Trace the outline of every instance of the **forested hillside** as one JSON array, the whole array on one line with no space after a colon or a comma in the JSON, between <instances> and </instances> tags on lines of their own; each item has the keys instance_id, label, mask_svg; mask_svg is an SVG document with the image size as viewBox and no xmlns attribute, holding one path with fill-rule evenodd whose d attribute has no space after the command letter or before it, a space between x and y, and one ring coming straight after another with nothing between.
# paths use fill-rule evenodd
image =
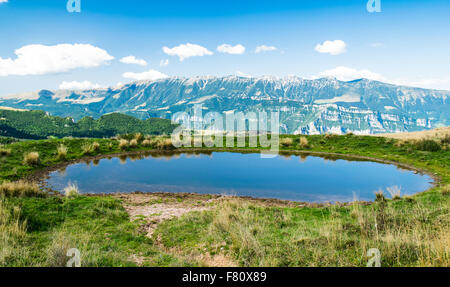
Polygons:
<instances>
[{"instance_id":1,"label":"forested hillside","mask_svg":"<svg viewBox=\"0 0 450 287\"><path fill-rule=\"evenodd\" d=\"M140 120L127 115L116 113L105 115L97 119L90 117L85 117L76 123L71 117L65 118L52 116L42 111L20 111L0 110L0 136L27 139L43 139L52 136L61 138L69 136L78 137L94 137L98 138L105 137L111 137L118 134L135 133L139 132L145 134L158 135L171 133L176 126L169 120L157 118L152 118L145 120Z\"/></svg>"}]
</instances>

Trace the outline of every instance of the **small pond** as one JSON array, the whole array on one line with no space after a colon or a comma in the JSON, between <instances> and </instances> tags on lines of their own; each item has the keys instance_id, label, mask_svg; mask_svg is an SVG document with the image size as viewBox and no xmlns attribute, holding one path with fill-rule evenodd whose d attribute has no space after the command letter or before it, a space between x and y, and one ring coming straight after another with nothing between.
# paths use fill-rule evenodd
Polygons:
<instances>
[{"instance_id":1,"label":"small pond","mask_svg":"<svg viewBox=\"0 0 450 287\"><path fill-rule=\"evenodd\" d=\"M205 154L157 154L137 155L130 157L106 158L100 160L76 163L61 170L50 173L47 183L49 187L61 191L70 183L76 184L82 193L104 193L155 192L223 194L264 198L273 198L298 201L319 202L352 201L355 197L360 200L373 201L376 191L382 190L388 195L387 189L395 186L401 189L402 196L424 191L431 186L432 179L427 175L420 174L391 165L373 162L300 155L285 155L269 159L263 158L257 153L239 153L213 152Z\"/></svg>"}]
</instances>

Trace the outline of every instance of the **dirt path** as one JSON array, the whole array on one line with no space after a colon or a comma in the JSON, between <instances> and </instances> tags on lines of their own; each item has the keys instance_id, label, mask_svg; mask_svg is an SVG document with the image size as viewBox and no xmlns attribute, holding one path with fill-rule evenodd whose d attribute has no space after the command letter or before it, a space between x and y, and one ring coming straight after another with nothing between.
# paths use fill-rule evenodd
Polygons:
<instances>
[{"instance_id":1,"label":"dirt path","mask_svg":"<svg viewBox=\"0 0 450 287\"><path fill-rule=\"evenodd\" d=\"M213 202L218 200L221 196L187 194L168 194L160 193L156 194L136 193L124 194L112 195L121 200L132 221L141 220L142 222L141 230L146 233L147 236L151 238L158 224L166 220L182 216L187 213L195 211L205 211L213 208Z\"/></svg>"},{"instance_id":2,"label":"dirt path","mask_svg":"<svg viewBox=\"0 0 450 287\"><path fill-rule=\"evenodd\" d=\"M145 233L147 237L152 238L154 232L159 224L164 221L174 218L180 217L190 212L211 210L216 206L216 202L222 199L222 196L191 194L180 194L158 193L153 194L145 193L134 193L132 194L122 194L114 195L114 197L122 201L124 207L128 213L132 221L141 221L141 232ZM212 255L207 253L205 254L191 254L190 258L206 266L213 267L230 267L237 266L233 260L223 254L216 254ZM129 258L141 266L148 259L142 256L134 255ZM176 250L169 249L161 245L160 248L170 253L179 254ZM154 241L158 244L159 239Z\"/></svg>"}]
</instances>

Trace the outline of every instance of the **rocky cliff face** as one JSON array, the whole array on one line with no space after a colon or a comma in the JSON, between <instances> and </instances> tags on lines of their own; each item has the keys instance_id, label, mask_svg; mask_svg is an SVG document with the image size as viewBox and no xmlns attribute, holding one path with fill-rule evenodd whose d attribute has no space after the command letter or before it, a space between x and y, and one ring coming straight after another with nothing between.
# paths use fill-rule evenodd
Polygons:
<instances>
[{"instance_id":1,"label":"rocky cliff face","mask_svg":"<svg viewBox=\"0 0 450 287\"><path fill-rule=\"evenodd\" d=\"M327 78L307 80L296 77L278 78L271 77L249 78L231 76L223 77L171 78L154 81L145 81L128 84L119 88L79 91L44 91L0 99L0 105L14 108L43 110L58 116L69 116L79 119L85 116L98 117L106 113L119 112L135 116L142 119L150 117L170 118L175 113L181 111L191 111L193 104L202 104L204 111L224 112L280 111L281 132L288 133L316 134L329 132L338 133L372 134L390 132L415 131L450 125L450 107L449 100L450 92L398 86L364 79L347 82Z\"/></svg>"}]
</instances>

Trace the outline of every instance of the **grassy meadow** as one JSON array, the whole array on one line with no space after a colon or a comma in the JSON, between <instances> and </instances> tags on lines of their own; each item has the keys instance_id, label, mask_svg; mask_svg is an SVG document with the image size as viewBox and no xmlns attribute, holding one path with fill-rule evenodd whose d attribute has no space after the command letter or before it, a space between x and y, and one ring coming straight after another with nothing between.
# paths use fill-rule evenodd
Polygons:
<instances>
[{"instance_id":1,"label":"grassy meadow","mask_svg":"<svg viewBox=\"0 0 450 287\"><path fill-rule=\"evenodd\" d=\"M128 202L120 196L94 196L80 195L75 187L68 187L65 193L52 192L41 188L32 182L36 175L50 168L81 159L94 160L102 156L145 151L170 151L174 149L168 137L145 136L139 134L105 139L86 139L72 138L24 141L4 140L0 147L0 266L64 266L68 259L65 253L72 247L81 250L82 266L366 266L368 260L367 251L372 248L380 249L382 266L450 266L450 139L449 135L436 138L430 136L413 139L349 135L281 136L280 149L286 152L303 151L309 153L328 153L329 158L350 155L404 164L428 172L437 179L436 186L425 192L409 197L378 194L372 204L362 203L326 205L257 200L245 198L202 196L192 198L188 195L141 195L143 200ZM130 210L156 208L175 207L181 210L194 210L172 218L156 221L160 217L159 211L147 216L130 216ZM228 151L234 148L218 148L213 150ZM151 224L152 233L146 232ZM211 150L204 147L199 150Z\"/></svg>"}]
</instances>

